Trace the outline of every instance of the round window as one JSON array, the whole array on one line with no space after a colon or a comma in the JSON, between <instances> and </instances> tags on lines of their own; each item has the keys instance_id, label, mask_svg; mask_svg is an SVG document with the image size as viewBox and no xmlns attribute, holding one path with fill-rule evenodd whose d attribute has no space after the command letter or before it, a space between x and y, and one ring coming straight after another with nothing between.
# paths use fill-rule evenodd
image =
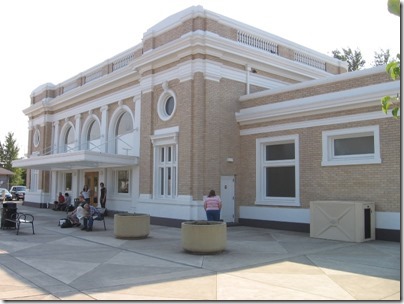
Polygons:
<instances>
[{"instance_id":1,"label":"round window","mask_svg":"<svg viewBox=\"0 0 404 304\"><path fill-rule=\"evenodd\" d=\"M176 108L176 101L174 96L170 94L165 94L160 97L160 98L158 102L158 114L161 120L166 121L172 118L175 112Z\"/></svg>"},{"instance_id":2,"label":"round window","mask_svg":"<svg viewBox=\"0 0 404 304\"><path fill-rule=\"evenodd\" d=\"M166 115L171 116L174 110L175 102L174 103L174 99L171 95L166 101L165 105L165 109Z\"/></svg>"},{"instance_id":3,"label":"round window","mask_svg":"<svg viewBox=\"0 0 404 304\"><path fill-rule=\"evenodd\" d=\"M40 132L37 128L34 133L33 139L33 143L35 147L38 147L40 142Z\"/></svg>"}]
</instances>

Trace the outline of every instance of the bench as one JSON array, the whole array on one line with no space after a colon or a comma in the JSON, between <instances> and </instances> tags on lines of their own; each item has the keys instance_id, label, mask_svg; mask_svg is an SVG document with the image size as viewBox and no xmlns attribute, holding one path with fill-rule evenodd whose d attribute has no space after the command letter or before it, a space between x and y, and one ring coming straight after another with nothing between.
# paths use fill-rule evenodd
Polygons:
<instances>
[{"instance_id":1,"label":"bench","mask_svg":"<svg viewBox=\"0 0 404 304\"><path fill-rule=\"evenodd\" d=\"M98 217L95 219L93 220L96 221L102 221L104 225L104 230L106 230L105 217L105 210L107 209L103 208L96 208L100 214L100 217Z\"/></svg>"},{"instance_id":2,"label":"bench","mask_svg":"<svg viewBox=\"0 0 404 304\"><path fill-rule=\"evenodd\" d=\"M16 233L18 236L19 232L20 226L22 224L31 224L32 228L33 234L35 234L34 229L34 216L30 214L20 213L22 212L17 212L13 214L12 214L10 218L5 219L5 221L15 223L16 227Z\"/></svg>"}]
</instances>

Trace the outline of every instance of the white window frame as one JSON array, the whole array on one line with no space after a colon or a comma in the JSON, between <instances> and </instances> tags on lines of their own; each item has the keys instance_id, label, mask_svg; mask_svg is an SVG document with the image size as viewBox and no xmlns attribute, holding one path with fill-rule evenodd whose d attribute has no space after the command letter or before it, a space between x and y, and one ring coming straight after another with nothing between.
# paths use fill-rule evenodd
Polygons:
<instances>
[{"instance_id":1,"label":"white window frame","mask_svg":"<svg viewBox=\"0 0 404 304\"><path fill-rule=\"evenodd\" d=\"M380 142L379 125L374 126L369 126L352 128L324 131L322 133L322 166L356 165L367 164L381 164L380 147ZM374 154L356 154L340 156L336 156L334 153L334 140L339 139L360 137L365 136L374 136Z\"/></svg>"},{"instance_id":2,"label":"white window frame","mask_svg":"<svg viewBox=\"0 0 404 304\"><path fill-rule=\"evenodd\" d=\"M299 149L299 135L292 135L288 136L284 136L261 138L256 140L256 205L286 206L300 206L300 182ZM295 197L266 197L266 180L265 173L267 167L278 167L281 166L295 166ZM265 159L266 145L284 144L294 143L295 157L293 160L286 160L266 161Z\"/></svg>"},{"instance_id":3,"label":"white window frame","mask_svg":"<svg viewBox=\"0 0 404 304\"><path fill-rule=\"evenodd\" d=\"M164 82L162 85L164 90L162 94L160 96L157 105L157 112L159 116L159 118L163 121L167 121L171 119L174 115L176 111L177 105L177 99L176 95L174 91L169 89L168 86L168 82ZM166 105L171 96L173 98L174 106L172 113L167 113L166 109Z\"/></svg>"},{"instance_id":4,"label":"white window frame","mask_svg":"<svg viewBox=\"0 0 404 304\"><path fill-rule=\"evenodd\" d=\"M129 170L125 168L119 168L115 170L114 171L114 180L115 194L118 196L128 196L129 198L131 191L131 170ZM127 172L128 178L128 191L127 193L121 192L119 192L119 179L118 181L119 176L119 172L120 172L123 171Z\"/></svg>"},{"instance_id":5,"label":"white window frame","mask_svg":"<svg viewBox=\"0 0 404 304\"><path fill-rule=\"evenodd\" d=\"M151 136L151 140L154 148L153 163L153 199L176 199L178 196L178 137L178 127L174 127L161 130L156 130L155 134ZM166 175L164 178L164 194L162 195L160 191L161 187L161 168L167 169L165 168L171 167L171 173L172 177L171 181L172 185L169 195L167 190ZM172 156L171 161L166 161L166 157L164 162L161 162L161 152L163 147L165 151L170 147L171 147L173 155Z\"/></svg>"}]
</instances>

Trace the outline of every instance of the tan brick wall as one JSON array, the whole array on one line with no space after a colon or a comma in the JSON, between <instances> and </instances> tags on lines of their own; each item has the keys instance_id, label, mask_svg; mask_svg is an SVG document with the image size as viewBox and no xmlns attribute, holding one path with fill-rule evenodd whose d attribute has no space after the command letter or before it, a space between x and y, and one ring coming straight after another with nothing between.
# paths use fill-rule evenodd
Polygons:
<instances>
[{"instance_id":1,"label":"tan brick wall","mask_svg":"<svg viewBox=\"0 0 404 304\"><path fill-rule=\"evenodd\" d=\"M151 141L149 136L154 133L152 130L153 126L152 115L155 110L153 102L152 103L154 93L150 92L142 95L141 100L141 111L142 119L141 117L140 136L140 153L139 174L140 178L139 183L140 194L152 194L152 172L153 168L152 165L153 153Z\"/></svg>"},{"instance_id":2,"label":"tan brick wall","mask_svg":"<svg viewBox=\"0 0 404 304\"><path fill-rule=\"evenodd\" d=\"M400 121L389 118L376 120L335 125L261 134L252 136L242 136L241 141L242 148L240 170L242 174L238 179L239 196L237 201L239 205L254 205L256 173L255 166L255 146L257 138L294 134L299 134L300 156L300 191L301 207L308 208L311 200L341 200L370 201L376 203L376 211L382 211L399 212L400 206ZM335 166L321 166L322 156L322 131L327 130L366 126L379 125L382 164Z\"/></svg>"},{"instance_id":3,"label":"tan brick wall","mask_svg":"<svg viewBox=\"0 0 404 304\"><path fill-rule=\"evenodd\" d=\"M202 199L202 196L207 194L208 190L213 188L219 191L221 175L235 175L237 166L225 162L228 157L239 159L239 131L234 114L238 109L238 96L244 92L246 87L242 84L226 80L219 82L205 80L203 74L195 73L193 80L182 82L170 81L168 85L169 89L175 92L177 105L173 118L168 121L160 120L157 110L157 102L163 91L162 86L156 86L152 92L142 96L141 159L140 170L141 182L140 193L152 193L153 157L153 151L150 142L150 135L154 134L154 130L179 126L178 163L178 195L190 195L195 199Z\"/></svg>"}]
</instances>

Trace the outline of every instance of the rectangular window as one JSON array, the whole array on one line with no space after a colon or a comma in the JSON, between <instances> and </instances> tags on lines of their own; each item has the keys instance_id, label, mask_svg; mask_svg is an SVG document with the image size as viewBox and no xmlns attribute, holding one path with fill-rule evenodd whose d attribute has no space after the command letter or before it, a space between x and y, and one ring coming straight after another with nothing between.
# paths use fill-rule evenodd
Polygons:
<instances>
[{"instance_id":1,"label":"rectangular window","mask_svg":"<svg viewBox=\"0 0 404 304\"><path fill-rule=\"evenodd\" d=\"M336 138L334 141L334 156L352 155L369 154L374 154L374 136L358 136L360 137L346 138Z\"/></svg>"},{"instance_id":2,"label":"rectangular window","mask_svg":"<svg viewBox=\"0 0 404 304\"><path fill-rule=\"evenodd\" d=\"M257 154L256 157L256 190L257 204L272 205L297 206L300 205L299 198L299 164L298 135L284 136L258 139L256 143Z\"/></svg>"},{"instance_id":3,"label":"rectangular window","mask_svg":"<svg viewBox=\"0 0 404 304\"><path fill-rule=\"evenodd\" d=\"M118 193L129 193L129 172L126 170L119 170L121 171L117 171L117 187Z\"/></svg>"},{"instance_id":4,"label":"rectangular window","mask_svg":"<svg viewBox=\"0 0 404 304\"><path fill-rule=\"evenodd\" d=\"M153 199L173 199L177 198L178 184L178 141L179 127L175 126L170 128L155 130L154 134L150 137L153 145Z\"/></svg>"},{"instance_id":5,"label":"rectangular window","mask_svg":"<svg viewBox=\"0 0 404 304\"><path fill-rule=\"evenodd\" d=\"M369 127L364 127L324 131L322 135L323 157L322 162L322 166L345 165L370 164L381 163L380 152L379 126L367 126Z\"/></svg>"},{"instance_id":6,"label":"rectangular window","mask_svg":"<svg viewBox=\"0 0 404 304\"><path fill-rule=\"evenodd\" d=\"M158 147L157 150L159 162L157 165L158 167L158 181L159 197L169 198L176 196L176 166L175 158L176 160L175 152L176 150L174 145L169 145L171 146L166 146Z\"/></svg>"}]
</instances>

